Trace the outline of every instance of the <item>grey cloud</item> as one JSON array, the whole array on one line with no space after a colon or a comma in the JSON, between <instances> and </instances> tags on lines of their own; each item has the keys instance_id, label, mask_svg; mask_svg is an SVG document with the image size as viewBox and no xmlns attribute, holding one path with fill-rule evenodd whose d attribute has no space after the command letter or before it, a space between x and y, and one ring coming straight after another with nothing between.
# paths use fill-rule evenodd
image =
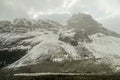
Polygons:
<instances>
[{"instance_id":1,"label":"grey cloud","mask_svg":"<svg viewBox=\"0 0 120 80\"><path fill-rule=\"evenodd\" d=\"M113 18L112 16L105 19L99 20L99 22L103 23L104 26L109 29L113 31L115 31L119 33L120 33L120 15L115 15Z\"/></svg>"},{"instance_id":2,"label":"grey cloud","mask_svg":"<svg viewBox=\"0 0 120 80\"><path fill-rule=\"evenodd\" d=\"M35 17L35 16L39 18L48 18L54 20L58 20L58 21L63 23L64 21L61 19L65 19L65 21L69 18L71 14L77 13L80 12L87 13L91 15L97 20L101 22L106 26L110 26L108 28L112 29L116 29L116 31L120 29L119 27L111 27L114 26L120 26L120 23L118 22L120 17L120 15L112 16L112 18L106 18L106 16L109 16L113 14L120 14L120 9L119 11L120 5L120 0L0 0L0 20L7 19L13 19L19 17L23 17L28 18ZM100 20L97 19L102 19ZM65 17L66 16L68 17Z\"/></svg>"},{"instance_id":3,"label":"grey cloud","mask_svg":"<svg viewBox=\"0 0 120 80\"><path fill-rule=\"evenodd\" d=\"M53 9L57 7L61 6L61 5L63 2L63 0L51 0L53 1L49 0L35 0L37 1L33 0L29 1L31 0L1 0L0 3L0 19L12 19L18 17L29 17L28 12L32 9L34 9L36 12L41 11L39 12L50 10L48 9Z\"/></svg>"}]
</instances>

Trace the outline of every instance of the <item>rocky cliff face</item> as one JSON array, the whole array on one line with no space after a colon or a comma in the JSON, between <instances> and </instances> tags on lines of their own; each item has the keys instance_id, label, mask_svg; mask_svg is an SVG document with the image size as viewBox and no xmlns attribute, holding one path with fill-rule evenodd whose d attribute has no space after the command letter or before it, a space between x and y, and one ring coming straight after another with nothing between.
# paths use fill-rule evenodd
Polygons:
<instances>
[{"instance_id":1,"label":"rocky cliff face","mask_svg":"<svg viewBox=\"0 0 120 80\"><path fill-rule=\"evenodd\" d=\"M89 35L91 35L96 33L100 33L110 36L108 35L116 37L120 37L120 35L112 31L108 30L102 26L103 25L99 23L92 18L92 16L86 14L80 13L78 14L74 14L68 21L68 28L76 28L78 30L83 30Z\"/></svg>"},{"instance_id":2,"label":"rocky cliff face","mask_svg":"<svg viewBox=\"0 0 120 80\"><path fill-rule=\"evenodd\" d=\"M73 15L68 21L68 26L67 24L66 29L63 28L65 27L59 24L59 23L48 20L36 20L20 19L16 19L12 22L8 21L1 21L0 24L0 52L3 54L5 54L1 51L7 51L6 53L10 51L13 52L17 50L19 52L14 52L18 54L18 55L22 53L25 54L20 56L21 57L13 58L17 56L16 55L12 55L12 56L9 60L13 59L11 60L13 61L9 62L13 64L8 65L8 59L5 58L0 61L3 66L2 67L4 66L3 63L6 62L5 66L9 65L6 68L12 68L19 67L17 68L25 67L25 69L29 67L29 68L33 69L32 72L36 72L37 70L40 72L44 72L49 72L54 71L55 68L59 69L58 71L60 72L82 72L82 68L87 70L84 72L88 72L92 73L92 68L93 69L96 68L93 72L102 73L106 73L107 71L105 70L109 70L108 72L115 72L120 70L119 68L120 68L118 63L120 60L119 56L120 50L119 46L120 40L120 35L114 32L110 31L106 29L99 23L93 19L90 15L83 14L79 14ZM48 65L49 64L54 68L50 70ZM90 69L86 67L89 66L91 70L88 70ZM70 64L74 65L70 67ZM62 68L61 65L65 65ZM39 69L40 66L43 69ZM66 70L64 71L64 67ZM43 66L40 65L42 64ZM34 68L35 65L35 70Z\"/></svg>"}]
</instances>

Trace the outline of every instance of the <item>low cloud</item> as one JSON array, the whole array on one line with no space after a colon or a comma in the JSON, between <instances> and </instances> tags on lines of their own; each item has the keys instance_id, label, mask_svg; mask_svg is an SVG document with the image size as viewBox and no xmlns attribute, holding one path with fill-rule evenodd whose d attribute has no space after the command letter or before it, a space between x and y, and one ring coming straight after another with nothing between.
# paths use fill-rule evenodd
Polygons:
<instances>
[{"instance_id":1,"label":"low cloud","mask_svg":"<svg viewBox=\"0 0 120 80\"><path fill-rule=\"evenodd\" d=\"M107 26L107 28L113 29L117 31L119 29L120 23L118 22L120 19L120 9L119 11L120 5L120 0L0 0L0 18L1 20L6 19L11 20L9 19L13 19L19 17L31 18L35 19L40 18L49 18L54 17L51 19L55 20L62 21L62 19L69 18L68 16L72 15L72 14L80 12L89 14L93 16L93 18L94 18L102 23L103 23L104 26ZM57 18L60 16L62 18ZM52 16L55 15L55 17ZM68 17L65 17L66 16Z\"/></svg>"}]
</instances>

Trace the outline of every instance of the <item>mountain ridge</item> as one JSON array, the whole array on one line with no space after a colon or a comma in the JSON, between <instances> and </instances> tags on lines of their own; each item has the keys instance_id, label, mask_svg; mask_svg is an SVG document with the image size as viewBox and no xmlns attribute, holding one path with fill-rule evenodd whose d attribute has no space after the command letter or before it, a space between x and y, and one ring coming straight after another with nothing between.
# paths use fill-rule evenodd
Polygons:
<instances>
[{"instance_id":1,"label":"mountain ridge","mask_svg":"<svg viewBox=\"0 0 120 80\"><path fill-rule=\"evenodd\" d=\"M88 63L93 70L94 66L101 66L95 69L97 70L94 70L99 72L100 69L103 69L103 72L107 73L107 72L102 66L103 64L109 70L115 72L120 70L120 66L116 64L120 61L119 56L119 43L120 35L114 32L112 32L103 27L100 23L96 22L90 15L83 14L79 13L81 14L73 15L68 21L68 25L64 26L56 22L48 20L35 20L37 21L32 20L28 20L24 18L20 19L15 19L12 23L8 21L6 21L0 22L0 29L1 27L0 34L1 32L0 37L1 38L0 43L0 50L11 50L11 51L18 50L25 50L26 48L26 52L23 53L25 54L22 58L17 58L17 61L12 61L12 63L5 68L14 68L18 67L19 68L23 66L27 67L32 66L39 64L41 64L46 67L44 68L49 68L49 66L45 66L50 62L51 66L56 67L63 71L64 72L59 65L66 63L66 68L65 66L66 71L70 72L74 71L75 72L80 72L79 68L85 68L89 71L90 70L86 68L87 64ZM71 62L77 61L76 62L76 63L80 61L80 63L82 59L83 61L83 66L79 67L82 64L77 65ZM75 65L69 68L70 63ZM47 60L47 64L43 65L44 61L45 63ZM36 69L40 69L37 66L36 67ZM108 52L107 49L111 49ZM6 61L3 58L3 62ZM87 62L84 60L88 60L88 62ZM1 62L2 64L2 59ZM73 68L74 70L71 69ZM78 69L79 71L76 70ZM33 71L34 72L37 70Z\"/></svg>"}]
</instances>

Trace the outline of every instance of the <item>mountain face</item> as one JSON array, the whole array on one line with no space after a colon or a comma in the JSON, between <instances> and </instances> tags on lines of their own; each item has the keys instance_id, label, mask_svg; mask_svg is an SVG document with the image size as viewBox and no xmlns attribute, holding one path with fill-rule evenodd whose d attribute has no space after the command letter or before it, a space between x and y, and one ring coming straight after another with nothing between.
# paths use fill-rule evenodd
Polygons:
<instances>
[{"instance_id":1,"label":"mountain face","mask_svg":"<svg viewBox=\"0 0 120 80\"><path fill-rule=\"evenodd\" d=\"M34 37L37 37L39 35L47 35L48 33L46 32L51 31L52 31L55 35L57 31L58 32L60 26L62 26L58 23L53 21L45 20L47 21L40 20L34 21L36 20L30 20L22 18L17 18L19 19L14 19L16 20L9 22L11 21L0 21L0 54L1 52L0 57L1 57L0 60L0 65L1 67L6 66L9 64L10 64L19 59L28 52L28 50L32 48L34 46L40 42L40 41L33 42L33 43L29 41L27 43L26 40L30 39L34 39Z\"/></svg>"},{"instance_id":2,"label":"mountain face","mask_svg":"<svg viewBox=\"0 0 120 80\"><path fill-rule=\"evenodd\" d=\"M102 26L103 25L99 23L92 18L92 16L85 14L80 13L78 14L74 14L68 21L68 28L76 28L78 31L78 29L83 30L89 35L91 35L99 32L100 33L104 34L109 36L120 37L120 35L112 31L108 30Z\"/></svg>"},{"instance_id":3,"label":"mountain face","mask_svg":"<svg viewBox=\"0 0 120 80\"><path fill-rule=\"evenodd\" d=\"M68 21L68 23L65 30L64 26L56 22L48 20L30 20L22 18L15 19L13 22L7 21L1 21L0 24L0 55L4 55L6 57L2 58L1 56L1 60L0 62L2 66L6 66L5 69L16 68L21 71L23 68L26 70L30 69L31 72L70 72L91 73L106 73L119 72L120 68L120 63L119 65L120 59L120 46L119 48L120 42L120 35L114 32L108 30L104 28L101 24L96 21L89 15L84 14L80 13L81 14L76 14L71 17ZM9 56L9 61L6 56L10 55L8 54L13 54ZM7 54L3 54L5 50Z\"/></svg>"}]
</instances>

